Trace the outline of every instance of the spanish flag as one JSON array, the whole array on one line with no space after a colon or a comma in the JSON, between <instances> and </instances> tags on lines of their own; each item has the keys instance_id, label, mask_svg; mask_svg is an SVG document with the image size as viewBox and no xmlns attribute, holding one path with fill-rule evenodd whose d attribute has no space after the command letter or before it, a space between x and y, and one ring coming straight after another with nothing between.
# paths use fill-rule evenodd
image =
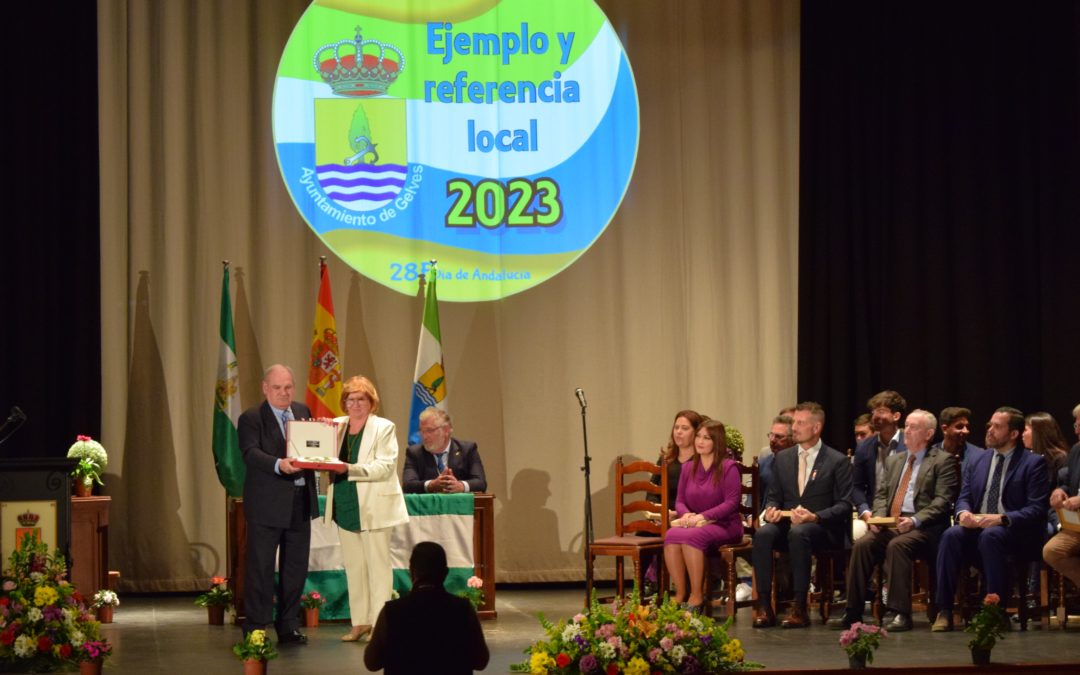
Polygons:
<instances>
[{"instance_id":1,"label":"spanish flag","mask_svg":"<svg viewBox=\"0 0 1080 675\"><path fill-rule=\"evenodd\" d=\"M308 381L305 401L315 418L328 418L343 415L340 403L342 388L342 375L335 319L328 268L324 256L320 261L320 286L316 305Z\"/></svg>"}]
</instances>

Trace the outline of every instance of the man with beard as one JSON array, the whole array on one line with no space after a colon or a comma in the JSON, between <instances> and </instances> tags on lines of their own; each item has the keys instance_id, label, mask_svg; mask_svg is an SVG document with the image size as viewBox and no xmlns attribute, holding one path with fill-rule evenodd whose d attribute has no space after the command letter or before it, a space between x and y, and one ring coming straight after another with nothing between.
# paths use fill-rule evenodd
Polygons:
<instances>
[{"instance_id":1,"label":"man with beard","mask_svg":"<svg viewBox=\"0 0 1080 675\"><path fill-rule=\"evenodd\" d=\"M906 409L906 401L898 392L886 390L876 394L867 401L867 408L870 412L872 425L876 433L863 441L856 448L852 465L852 493L855 509L859 518L865 522L871 517L871 504L876 493L877 485L884 476L886 459L893 454L906 452L903 433L899 428L899 422Z\"/></svg>"},{"instance_id":2,"label":"man with beard","mask_svg":"<svg viewBox=\"0 0 1080 675\"><path fill-rule=\"evenodd\" d=\"M785 415L779 415L773 419L768 437L770 453L759 461L759 492L763 500L768 493L769 486L772 475L773 465L775 454L793 445L792 434L792 417Z\"/></svg>"},{"instance_id":3,"label":"man with beard","mask_svg":"<svg viewBox=\"0 0 1080 675\"><path fill-rule=\"evenodd\" d=\"M1010 555L1025 559L1037 559L1045 538L1049 478L1044 457L1024 450L1020 442L1025 423L1023 414L1015 408L1003 407L996 410L987 426L986 441L988 452L983 453L969 463L963 479L957 506L956 525L946 530L941 539L937 559L937 578L936 599L940 612L932 627L933 632L952 631L954 598L960 574L966 573L966 565L975 564L982 568L985 592L1003 597L1009 596L1007 559Z\"/></svg>"}]
</instances>

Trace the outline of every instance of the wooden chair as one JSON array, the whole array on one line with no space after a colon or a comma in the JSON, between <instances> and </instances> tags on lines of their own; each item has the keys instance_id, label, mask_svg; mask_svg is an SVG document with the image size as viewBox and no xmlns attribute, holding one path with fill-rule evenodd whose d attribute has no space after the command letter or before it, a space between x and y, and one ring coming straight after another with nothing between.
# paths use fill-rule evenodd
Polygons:
<instances>
[{"instance_id":1,"label":"wooden chair","mask_svg":"<svg viewBox=\"0 0 1080 675\"><path fill-rule=\"evenodd\" d=\"M915 558L912 565L912 613L919 611L925 611L928 619L931 623L935 622L938 613L937 606L934 600L936 585L935 565L936 557L935 552L927 553L927 559ZM883 566L879 564L875 569L875 594L872 603L872 614L880 626L884 613L884 605L882 592L884 579Z\"/></svg>"},{"instance_id":2,"label":"wooden chair","mask_svg":"<svg viewBox=\"0 0 1080 675\"><path fill-rule=\"evenodd\" d=\"M826 624L833 609L837 575L842 575L846 572L849 552L848 548L824 549L812 552L811 561L813 572L812 578L814 590L808 591L807 598L807 609L817 606L821 622ZM788 553L779 550L773 552L774 562L773 566L770 603L775 614L779 617L784 609L788 608L795 600L780 601L778 594L779 586L776 572ZM759 601L756 581L753 586L753 603Z\"/></svg>"},{"instance_id":3,"label":"wooden chair","mask_svg":"<svg viewBox=\"0 0 1080 675\"><path fill-rule=\"evenodd\" d=\"M1028 571L1033 558L1026 556L1008 556L1009 584L1015 591L1010 598L1003 599L1003 607L1015 607L1019 620L1021 631L1026 631L1030 620L1034 618L1046 630L1049 626L1049 620L1052 607L1050 603L1048 566L1041 561L1041 552L1038 561L1040 565L1040 595L1037 605L1033 610L1028 608ZM960 618L966 622L977 612L983 597L982 571L972 565L978 576L978 594L973 594L970 588L970 575L965 569L961 572L955 598L955 606Z\"/></svg>"},{"instance_id":4,"label":"wooden chair","mask_svg":"<svg viewBox=\"0 0 1080 675\"><path fill-rule=\"evenodd\" d=\"M1047 566L1051 582L1049 586L1054 589L1053 602L1049 603L1051 608L1051 612L1056 619L1058 627L1063 631L1067 628L1069 616L1068 613L1068 591L1070 587L1074 590L1073 597L1077 595L1077 588L1068 578Z\"/></svg>"},{"instance_id":5,"label":"wooden chair","mask_svg":"<svg viewBox=\"0 0 1080 675\"><path fill-rule=\"evenodd\" d=\"M667 588L666 568L663 563L663 542L669 523L668 475L666 459L660 466L646 461L634 461L624 466L622 456L616 460L615 527L615 536L596 540L588 547L586 559L587 569L586 607L591 602L593 587L593 568L596 556L614 556L616 568L616 592L620 598L625 597L624 580L624 557L630 557L633 563L635 584L640 593L644 586L644 570L642 566L642 553L655 552L660 558L658 566L658 588ZM644 495L654 495L659 498L659 503L648 501ZM649 480L658 474L660 479L659 486ZM640 517L628 522L624 519L633 514ZM633 474L647 474L634 481ZM644 513L657 514L652 518L640 515ZM640 536L644 532L655 536ZM635 497L634 493L646 493Z\"/></svg>"},{"instance_id":6,"label":"wooden chair","mask_svg":"<svg viewBox=\"0 0 1080 675\"><path fill-rule=\"evenodd\" d=\"M724 579L726 596L722 601L726 615L734 620L739 607L753 606L753 600L737 601L735 592L738 582L736 567L736 561L739 556L750 556L752 552L752 538L760 524L761 501L758 460L755 456L752 466L736 463L740 472L741 490L739 511L744 524L744 536L740 542L722 546L714 553L710 552L707 558L706 576L704 585L705 609L706 614L711 616L714 603L712 599L713 573L713 562L718 562L720 576Z\"/></svg>"}]
</instances>

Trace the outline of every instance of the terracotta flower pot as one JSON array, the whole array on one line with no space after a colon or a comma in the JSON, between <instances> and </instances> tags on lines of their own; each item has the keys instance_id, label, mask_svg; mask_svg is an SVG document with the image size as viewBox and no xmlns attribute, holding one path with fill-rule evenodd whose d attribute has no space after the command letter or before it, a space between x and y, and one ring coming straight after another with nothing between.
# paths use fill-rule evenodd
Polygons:
<instances>
[{"instance_id":1,"label":"terracotta flower pot","mask_svg":"<svg viewBox=\"0 0 1080 675\"><path fill-rule=\"evenodd\" d=\"M111 605L102 605L97 610L97 617L99 622L103 624L109 624L113 623L113 619L114 607Z\"/></svg>"},{"instance_id":2,"label":"terracotta flower pot","mask_svg":"<svg viewBox=\"0 0 1080 675\"><path fill-rule=\"evenodd\" d=\"M78 497L88 497L92 496L93 484L88 486L80 480L77 479L73 484L74 494Z\"/></svg>"},{"instance_id":3,"label":"terracotta flower pot","mask_svg":"<svg viewBox=\"0 0 1080 675\"><path fill-rule=\"evenodd\" d=\"M101 675L102 671L103 660L99 658L94 660L85 660L79 662L79 669L80 675Z\"/></svg>"},{"instance_id":4,"label":"terracotta flower pot","mask_svg":"<svg viewBox=\"0 0 1080 675\"><path fill-rule=\"evenodd\" d=\"M305 626L311 628L318 627L319 623L319 618L320 608L304 608L305 622Z\"/></svg>"},{"instance_id":5,"label":"terracotta flower pot","mask_svg":"<svg viewBox=\"0 0 1080 675\"><path fill-rule=\"evenodd\" d=\"M974 665L987 665L990 663L991 651L990 649L986 649L975 647L971 648L972 661Z\"/></svg>"},{"instance_id":6,"label":"terracotta flower pot","mask_svg":"<svg viewBox=\"0 0 1080 675\"><path fill-rule=\"evenodd\" d=\"M209 625L224 625L225 605L207 605L208 617L208 621Z\"/></svg>"},{"instance_id":7,"label":"terracotta flower pot","mask_svg":"<svg viewBox=\"0 0 1080 675\"><path fill-rule=\"evenodd\" d=\"M267 661L263 659L250 658L243 660L244 670L244 675L263 675L267 670Z\"/></svg>"}]
</instances>

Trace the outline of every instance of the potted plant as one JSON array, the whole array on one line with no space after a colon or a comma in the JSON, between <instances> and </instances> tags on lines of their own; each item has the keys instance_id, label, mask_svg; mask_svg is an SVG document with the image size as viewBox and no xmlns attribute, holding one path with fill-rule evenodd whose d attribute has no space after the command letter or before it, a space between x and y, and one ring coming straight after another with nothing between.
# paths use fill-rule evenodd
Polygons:
<instances>
[{"instance_id":1,"label":"potted plant","mask_svg":"<svg viewBox=\"0 0 1080 675\"><path fill-rule=\"evenodd\" d=\"M978 612L974 615L965 628L965 632L971 633L973 636L968 645L971 651L973 663L977 665L985 665L990 663L990 654L998 639L1004 639L1004 632L1009 629L1009 620L1004 610L1000 605L1000 597L996 594L991 593L986 595Z\"/></svg>"},{"instance_id":2,"label":"potted plant","mask_svg":"<svg viewBox=\"0 0 1080 675\"><path fill-rule=\"evenodd\" d=\"M107 453L102 445L88 436L78 435L76 442L68 449L67 458L77 459L78 463L70 475L74 478L74 488L76 496L87 497L92 494L93 484L103 485L101 474L107 466Z\"/></svg>"},{"instance_id":3,"label":"potted plant","mask_svg":"<svg viewBox=\"0 0 1080 675\"><path fill-rule=\"evenodd\" d=\"M97 611L98 620L102 623L112 623L113 619L113 609L120 604L116 593L107 589L101 589L94 595L91 607Z\"/></svg>"},{"instance_id":4,"label":"potted plant","mask_svg":"<svg viewBox=\"0 0 1080 675\"><path fill-rule=\"evenodd\" d=\"M325 604L325 599L316 589L301 596L301 605L304 610L305 616L305 626L310 627L317 627L319 624L319 616L321 607Z\"/></svg>"},{"instance_id":5,"label":"potted plant","mask_svg":"<svg viewBox=\"0 0 1080 675\"><path fill-rule=\"evenodd\" d=\"M599 675L606 673L648 674L653 672L676 673L714 673L757 669L763 665L744 660L745 654L739 640L730 637L727 632L733 619L723 624L680 608L670 600L660 605L641 605L636 589L628 599L603 606L594 599L586 612L554 624L539 616L545 635L526 650L527 661L511 665L511 671L538 674L558 673Z\"/></svg>"},{"instance_id":6,"label":"potted plant","mask_svg":"<svg viewBox=\"0 0 1080 675\"><path fill-rule=\"evenodd\" d=\"M233 652L244 664L245 675L258 675L265 672L267 661L277 657L278 653L264 630L254 630L249 633L238 643L233 648Z\"/></svg>"},{"instance_id":7,"label":"potted plant","mask_svg":"<svg viewBox=\"0 0 1080 675\"><path fill-rule=\"evenodd\" d=\"M9 564L0 575L0 672L40 672L69 669L92 657L85 647L89 643L98 663L109 653L108 643L101 639L100 628L84 598L67 579L67 566L64 558L57 550L50 554L47 546L36 537L26 533L9 559Z\"/></svg>"},{"instance_id":8,"label":"potted plant","mask_svg":"<svg viewBox=\"0 0 1080 675\"><path fill-rule=\"evenodd\" d=\"M843 647L849 658L849 667L853 669L864 669L868 663L872 664L875 650L879 647L881 639L887 636L887 631L877 626L856 622L847 630L842 633L838 642Z\"/></svg>"},{"instance_id":9,"label":"potted plant","mask_svg":"<svg viewBox=\"0 0 1080 675\"><path fill-rule=\"evenodd\" d=\"M466 583L467 588L457 594L469 601L474 610L478 610L482 606L484 602L483 583L482 579L474 575L469 578Z\"/></svg>"},{"instance_id":10,"label":"potted plant","mask_svg":"<svg viewBox=\"0 0 1080 675\"><path fill-rule=\"evenodd\" d=\"M211 585L208 591L198 596L194 604L208 608L208 624L213 625L223 625L225 609L232 603L233 593L228 587L226 578L217 576L211 578Z\"/></svg>"},{"instance_id":11,"label":"potted plant","mask_svg":"<svg viewBox=\"0 0 1080 675\"><path fill-rule=\"evenodd\" d=\"M87 640L78 647L77 654L77 658L79 665L80 675L101 675L103 664L105 658L111 655L112 646L109 642L103 639Z\"/></svg>"}]
</instances>

